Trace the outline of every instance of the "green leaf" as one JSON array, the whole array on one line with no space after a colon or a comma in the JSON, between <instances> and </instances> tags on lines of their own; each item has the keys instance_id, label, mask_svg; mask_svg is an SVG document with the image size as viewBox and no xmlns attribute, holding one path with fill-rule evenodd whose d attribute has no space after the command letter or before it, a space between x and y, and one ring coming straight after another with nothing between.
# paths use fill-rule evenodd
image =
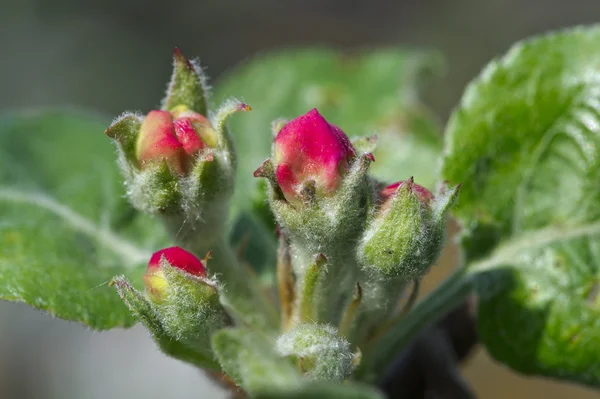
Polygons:
<instances>
[{"instance_id":1,"label":"green leaf","mask_svg":"<svg viewBox=\"0 0 600 399\"><path fill-rule=\"evenodd\" d=\"M487 271L477 279L481 296L478 315L481 337L494 357L520 372L567 379L600 387L600 301L598 294L600 254L600 103L600 27L579 28L524 41L513 47L506 56L492 62L466 90L461 104L452 117L446 133L446 152L443 162L442 177L454 183L463 182L456 213L466 227L464 244L467 260L480 259L472 267L473 271Z\"/></svg>"},{"instance_id":2,"label":"green leaf","mask_svg":"<svg viewBox=\"0 0 600 399\"><path fill-rule=\"evenodd\" d=\"M152 250L165 244L165 235L156 223L134 211L128 204L114 158L114 148L103 132L110 122L97 116L66 110L54 110L0 115L0 248L0 298L11 301L18 301L46 311L57 317L84 323L95 329L131 326L136 322L113 288L108 287L108 283L115 275L124 274L136 284L141 284L142 265L148 260Z\"/></svg>"},{"instance_id":3,"label":"green leaf","mask_svg":"<svg viewBox=\"0 0 600 399\"><path fill-rule=\"evenodd\" d=\"M266 393L260 393L254 397L260 399L341 399L384 399L383 395L371 387L365 385L353 383L336 384L334 383L315 383L296 389L291 389L280 391L273 391Z\"/></svg>"},{"instance_id":4,"label":"green leaf","mask_svg":"<svg viewBox=\"0 0 600 399\"><path fill-rule=\"evenodd\" d=\"M244 231L237 230L234 241L239 243L239 236L245 237L250 248L253 240L263 241L266 236L273 245L267 253L274 253L275 240L267 233L275 227L268 208L264 189L257 190L260 180L252 177L252 173L271 153L271 123L280 118L292 119L316 107L330 121L338 125L350 136L369 136L376 132L379 136L378 147L374 154L377 161L370 168L377 178L392 182L413 176L419 184L430 187L434 184L436 167L441 148L441 138L437 122L419 100L419 88L424 76L440 67L440 59L436 54L390 49L367 52L352 56L330 49L303 49L289 51L269 53L256 58L234 70L217 83L214 102L219 103L231 96L241 98L252 107L253 111L230 122L230 128L235 138L238 155L237 186L233 201L232 218L237 220L243 212L247 213L245 226L249 228L248 218L254 219L255 223L266 223L267 231L250 230ZM252 258L254 267L259 268L274 264L274 258L247 253L248 259ZM260 256L262 265L255 263Z\"/></svg>"},{"instance_id":5,"label":"green leaf","mask_svg":"<svg viewBox=\"0 0 600 399\"><path fill-rule=\"evenodd\" d=\"M251 330L243 328L222 329L213 335L212 346L217 358L223 369L237 384L251 394L272 389L279 389L286 390L298 386L301 381L300 375L292 364L287 359L277 356L269 339Z\"/></svg>"}]
</instances>

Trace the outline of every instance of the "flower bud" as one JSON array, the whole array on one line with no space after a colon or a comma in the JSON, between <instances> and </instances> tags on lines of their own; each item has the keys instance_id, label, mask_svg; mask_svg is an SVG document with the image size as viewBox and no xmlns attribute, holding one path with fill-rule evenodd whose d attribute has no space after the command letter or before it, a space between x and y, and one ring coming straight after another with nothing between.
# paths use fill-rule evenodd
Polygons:
<instances>
[{"instance_id":1,"label":"flower bud","mask_svg":"<svg viewBox=\"0 0 600 399\"><path fill-rule=\"evenodd\" d=\"M266 160L255 172L255 177L265 177L269 184L269 203L278 225L282 227L291 244L292 269L296 278L296 301L302 310L294 315L293 320L311 320L319 322L337 324L347 300L351 295L357 278L358 270L355 266L355 245L363 231L371 207L373 194L368 172L370 165L374 160L370 153L358 154L342 130L326 121L314 108L306 114L286 123L277 134L274 142L272 159ZM314 267L320 264L319 258L327 260L326 268Z\"/></svg>"},{"instance_id":2,"label":"flower bud","mask_svg":"<svg viewBox=\"0 0 600 399\"><path fill-rule=\"evenodd\" d=\"M135 315L148 329L161 349L170 355L203 367L218 369L210 344L210 338L214 332L231 324L229 316L220 302L220 289L216 281L208 278L205 264L192 254L178 247L170 247L154 253L149 262L147 271L144 276L146 296L139 292L123 277L117 277L113 281L122 299Z\"/></svg>"},{"instance_id":3,"label":"flower bud","mask_svg":"<svg viewBox=\"0 0 600 399\"><path fill-rule=\"evenodd\" d=\"M357 256L364 270L368 272L373 272L389 278L401 276L406 282L421 277L425 272L437 259L442 247L445 225L445 214L458 195L458 187L440 193L437 199L426 189L414 184L413 178L390 185L382 190L379 197L379 207L373 219L369 224L358 247Z\"/></svg>"},{"instance_id":4,"label":"flower bud","mask_svg":"<svg viewBox=\"0 0 600 399\"><path fill-rule=\"evenodd\" d=\"M363 228L371 198L370 180L367 175L370 163L374 161L372 154L357 154L348 138L341 129L327 122L314 108L306 114L286 123L277 134L273 146L273 158L267 160L255 171L254 177L265 177L269 181L270 205L277 222L288 231L292 240L301 240L308 253L328 252L327 247L354 240Z\"/></svg>"},{"instance_id":5,"label":"flower bud","mask_svg":"<svg viewBox=\"0 0 600 399\"><path fill-rule=\"evenodd\" d=\"M149 262L147 270L144 276L144 282L148 296L155 302L159 303L163 301L166 293L167 283L161 265L165 263L176 269L180 270L191 275L199 277L206 277L206 270L204 264L195 256L179 247L171 247L159 251L153 254Z\"/></svg>"},{"instance_id":6,"label":"flower bud","mask_svg":"<svg viewBox=\"0 0 600 399\"><path fill-rule=\"evenodd\" d=\"M339 186L343 176L349 171L351 161L356 157L356 153L348 138L342 130L336 126L327 122L319 113L316 108L307 113L285 124L276 136L274 144L274 161L276 165L276 175L277 181L287 201L295 205L300 205L304 197L302 190L309 181L314 182L314 194L318 196L331 196Z\"/></svg>"},{"instance_id":7,"label":"flower bud","mask_svg":"<svg viewBox=\"0 0 600 399\"><path fill-rule=\"evenodd\" d=\"M159 251L153 254L149 262L147 270L143 277L147 296L159 314L164 317L166 329L170 330L174 333L181 334L184 329L194 336L194 329L199 329L196 325L199 321L195 319L199 314L200 309L204 308L206 318L216 317L225 320L225 313L220 303L220 298L219 288L216 281L207 277L207 271L204 263L191 253L179 247L171 247Z\"/></svg>"},{"instance_id":8,"label":"flower bud","mask_svg":"<svg viewBox=\"0 0 600 399\"><path fill-rule=\"evenodd\" d=\"M134 207L143 212L172 218L174 228L179 228L183 220L202 220L220 229L224 221L227 201L232 194L235 171L235 156L225 122L236 111L249 111L250 106L230 100L209 118L206 103L206 79L197 63L188 60L176 49L174 56L174 72L161 110L151 110L146 116L127 113L116 119L105 133L117 143L121 168L126 181L128 195Z\"/></svg>"}]
</instances>

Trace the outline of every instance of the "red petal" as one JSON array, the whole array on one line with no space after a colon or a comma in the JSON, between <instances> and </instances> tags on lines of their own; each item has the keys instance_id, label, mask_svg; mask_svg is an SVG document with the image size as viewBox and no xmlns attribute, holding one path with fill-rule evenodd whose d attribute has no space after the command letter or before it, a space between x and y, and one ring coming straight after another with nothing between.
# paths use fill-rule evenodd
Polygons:
<instances>
[{"instance_id":1,"label":"red petal","mask_svg":"<svg viewBox=\"0 0 600 399\"><path fill-rule=\"evenodd\" d=\"M176 246L163 249L153 254L148 265L148 273L160 267L160 262L163 256L171 266L179 269L196 276L206 276L206 270L202 262L193 254L179 247Z\"/></svg>"},{"instance_id":2,"label":"red petal","mask_svg":"<svg viewBox=\"0 0 600 399\"><path fill-rule=\"evenodd\" d=\"M294 200L295 193L292 187L309 179L315 180L317 187L317 193L323 195L331 195L337 189L342 177L348 170L350 161L357 155L345 133L336 126L329 123L314 109L307 113L287 123L279 132L275 140L275 152L274 156L277 167L278 180L288 201Z\"/></svg>"},{"instance_id":3,"label":"red petal","mask_svg":"<svg viewBox=\"0 0 600 399\"><path fill-rule=\"evenodd\" d=\"M176 119L173 123L174 128L176 136L178 140L182 145L185 151L189 155L194 155L203 148L206 147L205 146L198 134L195 130L190 119L186 118L182 118L180 119Z\"/></svg>"},{"instance_id":4,"label":"red petal","mask_svg":"<svg viewBox=\"0 0 600 399\"><path fill-rule=\"evenodd\" d=\"M149 161L155 161L166 160L169 165L177 173L184 174L184 167L185 153L182 145L176 138L170 113L166 111L154 110L147 115L142 124L137 144L137 154L142 166Z\"/></svg>"}]
</instances>

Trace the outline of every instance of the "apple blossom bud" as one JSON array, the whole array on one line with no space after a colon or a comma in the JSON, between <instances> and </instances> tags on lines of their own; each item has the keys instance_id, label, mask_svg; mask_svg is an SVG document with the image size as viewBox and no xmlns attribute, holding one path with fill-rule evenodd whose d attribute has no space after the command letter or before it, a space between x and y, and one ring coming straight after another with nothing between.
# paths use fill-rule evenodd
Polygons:
<instances>
[{"instance_id":1,"label":"apple blossom bud","mask_svg":"<svg viewBox=\"0 0 600 399\"><path fill-rule=\"evenodd\" d=\"M206 269L202 262L197 257L181 248L175 247L166 248L154 253L151 258L148 265L147 271L144 276L144 282L148 296L155 302L160 302L164 300L165 292L167 284L161 265L165 262L172 267L194 276L202 277L206 277Z\"/></svg>"},{"instance_id":2,"label":"apple blossom bud","mask_svg":"<svg viewBox=\"0 0 600 399\"><path fill-rule=\"evenodd\" d=\"M327 252L329 247L353 241L363 229L372 196L368 175L369 164L375 160L371 154L357 154L348 138L341 129L327 122L315 108L307 113L286 123L278 132L274 141L272 158L262 163L254 173L254 177L264 177L269 183L269 198L272 211L278 223L287 229L293 239L303 241L302 245L310 253Z\"/></svg>"},{"instance_id":3,"label":"apple blossom bud","mask_svg":"<svg viewBox=\"0 0 600 399\"><path fill-rule=\"evenodd\" d=\"M210 235L201 237L202 242L215 235L214 231L222 229L225 222L227 201L232 196L236 164L236 159L231 138L224 123L234 112L251 110L248 105L234 100L229 100L215 112L209 112L206 105L206 79L197 62L187 60L177 48L174 53L174 66L173 73L161 110L152 110L145 116L127 112L115 120L105 133L116 142L119 155L119 165L125 178L128 197L135 208L146 213L163 216L168 219L168 228L178 230L184 221L194 220L209 224L215 229Z\"/></svg>"},{"instance_id":4,"label":"apple blossom bud","mask_svg":"<svg viewBox=\"0 0 600 399\"><path fill-rule=\"evenodd\" d=\"M217 281L208 277L205 263L189 252L179 247L170 247L154 253L150 259L144 279L147 297L157 315L161 320L165 332L171 337L185 341L192 345L205 345L210 338L210 333L229 324L230 320L228 315L221 303L220 287Z\"/></svg>"},{"instance_id":5,"label":"apple blossom bud","mask_svg":"<svg viewBox=\"0 0 600 399\"><path fill-rule=\"evenodd\" d=\"M161 349L167 354L209 369L219 369L210 345L210 338L214 332L231 324L231 319L221 303L221 289L216 280L208 278L205 263L189 252L179 247L169 247L154 253L149 262L147 270L143 278L146 290L146 296L139 292L122 276L116 277L111 284L115 286L120 296L138 320L146 326Z\"/></svg>"},{"instance_id":6,"label":"apple blossom bud","mask_svg":"<svg viewBox=\"0 0 600 399\"><path fill-rule=\"evenodd\" d=\"M358 154L342 130L326 121L314 108L304 115L290 121L278 131L274 141L272 158L262 163L255 172L254 176L265 178L268 183L268 193L270 206L277 223L285 230L291 244L292 268L296 278L296 302L300 310L294 313L293 322L310 320L337 324L357 278L358 269L349 265L355 264L354 247L363 232L373 201L373 191L368 173L369 168L374 159L370 153ZM312 268L317 254L328 260L326 268ZM276 122L275 129L280 128Z\"/></svg>"},{"instance_id":7,"label":"apple blossom bud","mask_svg":"<svg viewBox=\"0 0 600 399\"><path fill-rule=\"evenodd\" d=\"M380 191L379 208L374 218L369 224L358 247L357 256L364 270L368 272L377 272L384 276L391 278L400 276L404 280L409 281L422 276L425 272L437 259L441 250L444 236L445 222L445 215L449 207L458 194L458 187L440 194L439 198L435 198L428 190L415 184L412 178L408 180L397 182Z\"/></svg>"},{"instance_id":8,"label":"apple blossom bud","mask_svg":"<svg viewBox=\"0 0 600 399\"><path fill-rule=\"evenodd\" d=\"M356 157L356 153L348 138L340 128L327 122L315 108L307 113L285 124L276 136L274 144L274 161L276 165L276 173L277 181L287 201L295 205L300 205L303 200L302 190L307 183L314 184L315 196L331 196L339 186L343 177L349 171L351 161Z\"/></svg>"}]
</instances>

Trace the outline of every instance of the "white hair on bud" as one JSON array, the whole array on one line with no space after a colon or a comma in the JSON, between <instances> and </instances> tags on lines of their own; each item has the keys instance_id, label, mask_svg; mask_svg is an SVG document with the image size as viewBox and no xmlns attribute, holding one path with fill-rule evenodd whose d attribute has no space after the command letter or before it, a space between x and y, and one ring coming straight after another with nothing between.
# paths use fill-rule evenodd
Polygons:
<instances>
[{"instance_id":1,"label":"white hair on bud","mask_svg":"<svg viewBox=\"0 0 600 399\"><path fill-rule=\"evenodd\" d=\"M353 368L354 355L350 349L350 343L344 338L337 335L337 329L329 325L323 324L301 324L278 338L275 345L276 351L283 356L294 356L300 359L309 359L311 366L306 375L312 380L335 381L342 381L350 376Z\"/></svg>"}]
</instances>

